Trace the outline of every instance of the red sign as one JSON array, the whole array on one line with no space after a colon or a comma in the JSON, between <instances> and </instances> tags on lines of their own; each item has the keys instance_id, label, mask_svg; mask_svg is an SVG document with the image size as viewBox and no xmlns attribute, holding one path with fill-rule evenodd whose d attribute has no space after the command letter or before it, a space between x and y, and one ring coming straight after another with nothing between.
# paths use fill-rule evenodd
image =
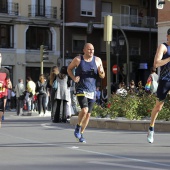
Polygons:
<instances>
[{"instance_id":1,"label":"red sign","mask_svg":"<svg viewBox=\"0 0 170 170\"><path fill-rule=\"evenodd\" d=\"M112 70L113 74L118 74L116 73L120 70L118 66L117 65L113 65Z\"/></svg>"}]
</instances>

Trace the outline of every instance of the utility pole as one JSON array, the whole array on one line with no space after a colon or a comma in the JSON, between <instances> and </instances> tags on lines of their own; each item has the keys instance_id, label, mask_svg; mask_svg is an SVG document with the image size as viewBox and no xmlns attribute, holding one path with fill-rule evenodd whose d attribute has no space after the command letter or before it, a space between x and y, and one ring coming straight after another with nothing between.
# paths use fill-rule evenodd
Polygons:
<instances>
[{"instance_id":1,"label":"utility pole","mask_svg":"<svg viewBox=\"0 0 170 170\"><path fill-rule=\"evenodd\" d=\"M109 16L104 16L104 41L106 41L106 47L107 63L107 95L109 99L111 96L111 88L110 73L110 44L112 40L112 29L113 21L113 17L108 15Z\"/></svg>"}]
</instances>

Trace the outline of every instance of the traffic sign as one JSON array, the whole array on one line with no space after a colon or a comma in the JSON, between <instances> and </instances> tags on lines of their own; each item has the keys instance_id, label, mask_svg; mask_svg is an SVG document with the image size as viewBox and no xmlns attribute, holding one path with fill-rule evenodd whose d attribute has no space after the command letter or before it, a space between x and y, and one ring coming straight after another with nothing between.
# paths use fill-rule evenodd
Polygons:
<instances>
[{"instance_id":1,"label":"traffic sign","mask_svg":"<svg viewBox=\"0 0 170 170\"><path fill-rule=\"evenodd\" d=\"M112 70L113 74L117 74L118 73L120 69L117 65L113 65Z\"/></svg>"}]
</instances>

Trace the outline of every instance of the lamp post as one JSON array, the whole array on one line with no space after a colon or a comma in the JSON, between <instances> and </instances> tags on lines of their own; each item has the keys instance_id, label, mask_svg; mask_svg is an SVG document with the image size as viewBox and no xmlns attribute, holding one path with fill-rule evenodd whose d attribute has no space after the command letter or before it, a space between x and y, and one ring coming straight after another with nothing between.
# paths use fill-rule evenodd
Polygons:
<instances>
[{"instance_id":1,"label":"lamp post","mask_svg":"<svg viewBox=\"0 0 170 170\"><path fill-rule=\"evenodd\" d=\"M117 69L116 79L116 83L119 83L119 67L120 69L119 64L119 58L120 50L121 52L123 45L124 47L125 41L125 40L123 36L121 34L119 37L118 32L117 30L116 39L115 36L112 40L111 45L113 49L113 51L116 55L116 59Z\"/></svg>"}]
</instances>

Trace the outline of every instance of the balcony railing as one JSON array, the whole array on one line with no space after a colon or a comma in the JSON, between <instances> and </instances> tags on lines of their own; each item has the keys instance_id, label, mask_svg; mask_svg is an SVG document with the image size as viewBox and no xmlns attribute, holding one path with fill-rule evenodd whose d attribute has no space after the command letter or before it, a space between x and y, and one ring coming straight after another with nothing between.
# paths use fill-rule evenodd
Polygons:
<instances>
[{"instance_id":1,"label":"balcony railing","mask_svg":"<svg viewBox=\"0 0 170 170\"><path fill-rule=\"evenodd\" d=\"M18 3L8 2L5 6L1 7L0 8L0 15L1 13L5 14L14 15L18 15L19 5Z\"/></svg>"},{"instance_id":2,"label":"balcony railing","mask_svg":"<svg viewBox=\"0 0 170 170\"><path fill-rule=\"evenodd\" d=\"M57 19L57 7L45 6L29 5L28 8L28 16L31 17L43 17Z\"/></svg>"},{"instance_id":3,"label":"balcony railing","mask_svg":"<svg viewBox=\"0 0 170 170\"><path fill-rule=\"evenodd\" d=\"M120 14L112 13L102 12L102 23L104 20L104 16L108 15L113 16L113 23L119 26L136 27L151 28L149 27L153 28L156 28L156 18L154 17L147 17L149 16L140 17L137 15L130 15Z\"/></svg>"}]
</instances>

